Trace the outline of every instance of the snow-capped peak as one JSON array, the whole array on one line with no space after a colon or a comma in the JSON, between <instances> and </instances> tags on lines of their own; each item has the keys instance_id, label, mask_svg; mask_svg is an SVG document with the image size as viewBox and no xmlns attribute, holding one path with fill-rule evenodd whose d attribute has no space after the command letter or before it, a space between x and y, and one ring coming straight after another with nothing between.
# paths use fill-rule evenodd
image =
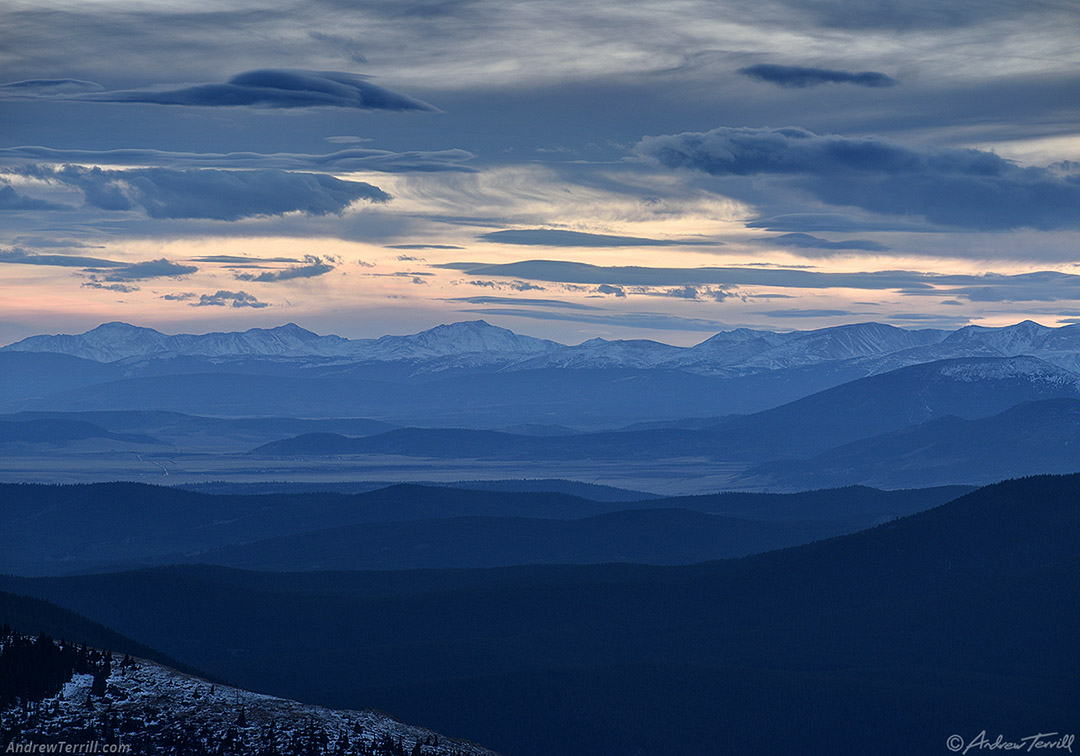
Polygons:
<instances>
[{"instance_id":1,"label":"snow-capped peak","mask_svg":"<svg viewBox=\"0 0 1080 756\"><path fill-rule=\"evenodd\" d=\"M477 320L440 325L413 335L401 336L385 336L371 342L357 352L357 356L382 360L419 360L467 354L482 354L525 357L542 353L562 347L559 343L517 334L507 329L491 325L483 320Z\"/></svg>"}]
</instances>

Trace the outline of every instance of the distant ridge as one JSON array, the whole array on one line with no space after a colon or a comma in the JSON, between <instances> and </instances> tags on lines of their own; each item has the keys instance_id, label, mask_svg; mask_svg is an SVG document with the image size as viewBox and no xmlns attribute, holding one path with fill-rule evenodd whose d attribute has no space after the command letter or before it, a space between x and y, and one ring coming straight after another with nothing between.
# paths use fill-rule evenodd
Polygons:
<instances>
[{"instance_id":1,"label":"distant ridge","mask_svg":"<svg viewBox=\"0 0 1080 756\"><path fill-rule=\"evenodd\" d=\"M765 482L769 487L794 490L807 487L861 484L890 488L935 485L945 482L989 483L1008 477L1054 473L1074 473L1080 471L1080 399L1057 398L1022 403L993 416L975 419L946 416L890 433L839 447L807 460L785 460L767 463L751 468L740 476L740 480Z\"/></svg>"},{"instance_id":2,"label":"distant ridge","mask_svg":"<svg viewBox=\"0 0 1080 756\"><path fill-rule=\"evenodd\" d=\"M352 340L333 335L321 336L292 323L268 329L256 328L241 332L166 335L155 330L119 322L106 323L82 334L33 336L3 347L0 351L12 351L58 353L105 363L142 358L178 356L227 357L250 356L282 358L337 357L391 361L395 359L411 360L478 352L498 352L527 355L559 346L555 343L518 335L480 320L439 326L411 336L385 336L379 339Z\"/></svg>"},{"instance_id":3,"label":"distant ridge","mask_svg":"<svg viewBox=\"0 0 1080 756\"><path fill-rule=\"evenodd\" d=\"M911 366L849 382L758 413L717 419L714 424L696 428L658 427L557 436L535 436L462 428L402 428L358 438L334 433L308 433L267 443L252 450L251 454L272 457L378 454L438 458L466 457L497 460L626 459L698 458L751 463L816 455L835 447L948 415L971 419L993 415L1020 403L1048 399L1080 399L1080 375L1032 357L985 357L948 360Z\"/></svg>"},{"instance_id":4,"label":"distant ridge","mask_svg":"<svg viewBox=\"0 0 1080 756\"><path fill-rule=\"evenodd\" d=\"M293 323L238 332L168 335L153 329L120 322L106 323L82 334L35 335L1 348L0 352L27 352L61 354L106 363L131 360L194 357L218 359L255 358L290 360L316 359L358 363L428 363L427 371L493 366L511 370L562 369L667 369L712 374L743 374L845 362L861 365L866 374L890 370L901 366L957 357L1031 355L1067 369L1080 369L1080 324L1051 328L1027 321L1000 328L968 326L952 332L933 329L911 330L874 322L838 326L806 331L774 332L742 328L720 332L691 347L679 347L648 340L609 340L594 338L573 346L522 335L480 320L440 325L412 335L389 335L374 339L349 339L333 335L319 335Z\"/></svg>"}]
</instances>

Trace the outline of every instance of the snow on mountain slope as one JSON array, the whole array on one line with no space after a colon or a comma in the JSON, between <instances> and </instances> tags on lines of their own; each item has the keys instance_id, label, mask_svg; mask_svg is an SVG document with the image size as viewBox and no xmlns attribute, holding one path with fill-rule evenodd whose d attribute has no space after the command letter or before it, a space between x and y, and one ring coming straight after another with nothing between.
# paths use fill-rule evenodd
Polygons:
<instances>
[{"instance_id":1,"label":"snow on mountain slope","mask_svg":"<svg viewBox=\"0 0 1080 756\"><path fill-rule=\"evenodd\" d=\"M902 350L936 343L945 338L947 332L932 330L907 330L879 323L862 323L789 334L787 339L738 364L744 366L774 370L897 352Z\"/></svg>"},{"instance_id":2,"label":"snow on mountain slope","mask_svg":"<svg viewBox=\"0 0 1080 756\"><path fill-rule=\"evenodd\" d=\"M1002 356L1030 355L1071 370L1080 370L1080 323L1057 328L1050 328L1027 320L1017 324L1000 328L988 328L977 326L967 326L951 334L942 342L942 346L952 349L969 348L981 348L993 351Z\"/></svg>"},{"instance_id":3,"label":"snow on mountain slope","mask_svg":"<svg viewBox=\"0 0 1080 756\"><path fill-rule=\"evenodd\" d=\"M102 362L183 355L216 358L240 357L301 358L343 358L352 361L420 361L465 354L484 354L505 360L508 356L522 358L560 347L557 343L516 334L480 321L439 326L414 335L352 340L333 335L321 336L292 323L268 329L255 328L243 332L165 335L155 330L122 323L107 323L80 335L52 335L31 337L7 346L3 350L12 351L60 353Z\"/></svg>"},{"instance_id":4,"label":"snow on mountain slope","mask_svg":"<svg viewBox=\"0 0 1080 756\"><path fill-rule=\"evenodd\" d=\"M384 336L376 340L365 342L353 342L359 346L353 353L354 357L378 361L419 361L464 355L488 355L501 359L512 357L525 358L562 348L561 343L520 335L509 330L491 325L482 320L441 325L414 335L404 336Z\"/></svg>"},{"instance_id":5,"label":"snow on mountain slope","mask_svg":"<svg viewBox=\"0 0 1080 756\"><path fill-rule=\"evenodd\" d=\"M75 674L59 694L24 710L21 706L0 710L1 732L12 736L9 744L96 743L102 754L107 743L127 745L131 754L178 753L275 754L340 753L439 756L496 756L494 752L467 741L446 738L430 730L404 724L389 715L374 711L331 710L212 683L139 658L126 666L114 659L103 697L92 693L94 674Z\"/></svg>"},{"instance_id":6,"label":"snow on mountain slope","mask_svg":"<svg viewBox=\"0 0 1080 756\"><path fill-rule=\"evenodd\" d=\"M166 335L155 330L122 323L107 323L81 335L50 335L30 337L0 350L14 352L58 353L101 362L151 360L182 356L215 360L250 358L282 360L343 367L390 363L407 364L409 373L437 373L449 370L492 369L518 371L537 369L667 369L707 375L743 375L832 364L863 376L878 374L902 367L946 359L1030 355L1072 371L1080 371L1080 324L1053 329L1029 321L1002 328L970 326L951 332L936 330L909 330L879 323L861 323L814 330L778 333L743 328L720 332L692 347L678 347L654 341L593 339L571 346L522 335L480 320L442 325L411 335L390 335L375 339L348 339L331 335L321 336L291 323L273 328L224 333Z\"/></svg>"},{"instance_id":7,"label":"snow on mountain slope","mask_svg":"<svg viewBox=\"0 0 1080 756\"><path fill-rule=\"evenodd\" d=\"M648 340L609 340L595 338L574 346L566 346L537 357L514 364L510 369L519 370L554 368L579 369L610 369L615 368L648 369L661 368L676 361L686 350L682 348Z\"/></svg>"},{"instance_id":8,"label":"snow on mountain slope","mask_svg":"<svg viewBox=\"0 0 1080 756\"><path fill-rule=\"evenodd\" d=\"M118 322L104 324L80 335L46 335L30 337L2 348L8 351L60 353L101 362L174 355L215 357L248 356L290 357L295 356L335 356L347 354L352 342L337 336L320 336L291 323L269 329L254 328L244 332L166 335L155 330Z\"/></svg>"}]
</instances>

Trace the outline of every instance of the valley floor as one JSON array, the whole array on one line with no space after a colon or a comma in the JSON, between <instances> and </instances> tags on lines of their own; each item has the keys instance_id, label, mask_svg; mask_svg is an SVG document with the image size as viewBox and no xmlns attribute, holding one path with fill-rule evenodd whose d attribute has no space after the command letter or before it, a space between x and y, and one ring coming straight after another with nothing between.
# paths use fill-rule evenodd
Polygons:
<instances>
[{"instance_id":1,"label":"valley floor","mask_svg":"<svg viewBox=\"0 0 1080 756\"><path fill-rule=\"evenodd\" d=\"M334 482L368 480L411 482L433 482L463 480L539 479L561 478L674 496L713 493L719 490L763 490L759 487L736 486L732 480L747 466L689 458L650 461L564 460L531 462L472 459L435 459L389 455L359 455L313 458L264 458L245 455L180 454L172 455L125 452L51 454L0 455L0 480L10 483L87 483L123 480L163 485L174 485L223 481L239 483L287 480L299 483Z\"/></svg>"}]
</instances>

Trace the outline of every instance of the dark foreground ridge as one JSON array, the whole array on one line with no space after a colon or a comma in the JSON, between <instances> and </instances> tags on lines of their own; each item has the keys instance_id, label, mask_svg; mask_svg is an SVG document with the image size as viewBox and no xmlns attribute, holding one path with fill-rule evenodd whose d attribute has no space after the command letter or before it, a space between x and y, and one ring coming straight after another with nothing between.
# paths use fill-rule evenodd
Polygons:
<instances>
[{"instance_id":1,"label":"dark foreground ridge","mask_svg":"<svg viewBox=\"0 0 1080 756\"><path fill-rule=\"evenodd\" d=\"M172 756L234 756L338 754L342 756L496 756L492 752L470 743L446 738L430 730L408 726L382 713L370 711L335 711L215 684L146 660L57 641L44 634L35 638L17 633L5 626L0 633L0 753L47 752L62 743L93 753L168 754Z\"/></svg>"},{"instance_id":2,"label":"dark foreground ridge","mask_svg":"<svg viewBox=\"0 0 1080 756\"><path fill-rule=\"evenodd\" d=\"M175 567L68 578L0 579L0 587L47 598L249 688L345 709L373 706L518 756L679 756L716 753L941 754L950 735L1018 738L1040 732L1075 732L1080 708L1079 605L1072 598L1080 581L1080 475L1012 480L977 490L939 507L852 535L743 559L672 568L625 565L519 567L507 569L321 573L257 573L205 567Z\"/></svg>"}]
</instances>

